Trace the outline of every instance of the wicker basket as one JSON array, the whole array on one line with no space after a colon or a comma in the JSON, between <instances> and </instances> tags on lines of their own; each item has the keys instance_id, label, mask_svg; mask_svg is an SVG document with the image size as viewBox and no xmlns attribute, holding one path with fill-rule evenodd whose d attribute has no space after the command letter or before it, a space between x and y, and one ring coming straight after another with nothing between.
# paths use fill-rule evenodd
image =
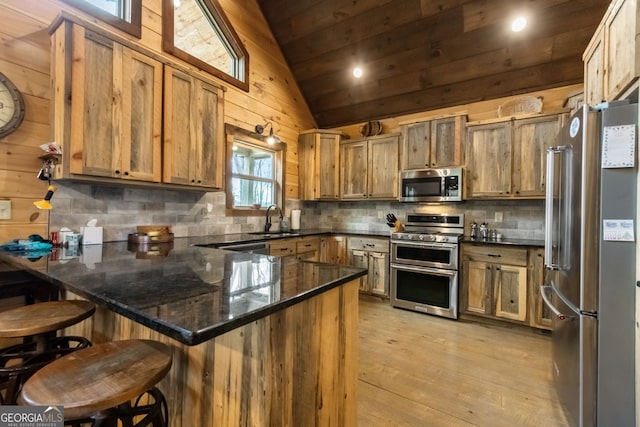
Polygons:
<instances>
[{"instance_id":1,"label":"wicker basket","mask_svg":"<svg viewBox=\"0 0 640 427\"><path fill-rule=\"evenodd\" d=\"M498 107L498 117L507 117L520 115L533 114L542 112L542 97L525 96L516 98L507 101Z\"/></svg>"}]
</instances>

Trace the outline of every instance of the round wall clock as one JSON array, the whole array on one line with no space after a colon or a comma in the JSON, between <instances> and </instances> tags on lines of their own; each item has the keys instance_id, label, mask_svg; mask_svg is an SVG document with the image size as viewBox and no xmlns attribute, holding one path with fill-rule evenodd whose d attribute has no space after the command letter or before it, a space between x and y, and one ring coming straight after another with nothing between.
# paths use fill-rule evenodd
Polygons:
<instances>
[{"instance_id":1,"label":"round wall clock","mask_svg":"<svg viewBox=\"0 0 640 427\"><path fill-rule=\"evenodd\" d=\"M19 91L16 87L4 74L0 72L0 138L3 138L17 129L21 123L24 117L25 111L24 101Z\"/></svg>"}]
</instances>

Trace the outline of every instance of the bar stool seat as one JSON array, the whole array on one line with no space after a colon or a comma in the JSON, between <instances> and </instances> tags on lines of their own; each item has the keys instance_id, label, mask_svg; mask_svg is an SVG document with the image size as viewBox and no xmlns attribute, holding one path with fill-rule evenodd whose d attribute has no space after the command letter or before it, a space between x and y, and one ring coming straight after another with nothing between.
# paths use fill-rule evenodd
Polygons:
<instances>
[{"instance_id":1,"label":"bar stool seat","mask_svg":"<svg viewBox=\"0 0 640 427\"><path fill-rule=\"evenodd\" d=\"M84 337L68 336L56 337L55 331L75 324L91 316L95 311L95 305L91 302L79 300L66 300L62 301L52 301L28 305L0 312L0 338L25 338L25 342L5 348L0 350L0 390L4 390L4 396L0 393L0 404L15 404L17 395L22 384L33 372L55 359L78 349L89 347L92 343Z\"/></svg>"},{"instance_id":2,"label":"bar stool seat","mask_svg":"<svg viewBox=\"0 0 640 427\"><path fill-rule=\"evenodd\" d=\"M136 410L137 401L131 406L130 402L149 391L155 402L149 410L157 412L162 408L164 421L153 425L167 425L167 416L166 401L160 392L154 387L168 372L172 363L172 348L154 340L128 340L108 342L77 351L60 358L37 371L23 386L18 402L28 405L63 405L65 422L76 420L93 420L95 425L114 425L115 419L121 420L124 425L132 425L132 415L141 415L140 410Z\"/></svg>"}]
</instances>

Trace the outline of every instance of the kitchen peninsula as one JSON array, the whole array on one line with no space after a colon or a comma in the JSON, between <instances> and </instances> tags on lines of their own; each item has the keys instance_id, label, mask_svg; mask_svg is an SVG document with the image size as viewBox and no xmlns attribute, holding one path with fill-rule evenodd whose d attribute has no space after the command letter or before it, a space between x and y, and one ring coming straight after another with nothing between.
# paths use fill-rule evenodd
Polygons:
<instances>
[{"instance_id":1,"label":"kitchen peninsula","mask_svg":"<svg viewBox=\"0 0 640 427\"><path fill-rule=\"evenodd\" d=\"M73 258L68 250L58 249L50 256L34 260L0 252L0 260L30 272L35 276L59 287L63 298L86 298L99 305L95 316L67 332L87 336L95 343L132 338L152 339L170 344L174 347L173 367L160 386L168 401L171 426L270 425L338 426L356 424L358 278L367 273L365 269L300 261L293 259L218 250L193 246L191 239L176 239L170 251L138 252L123 242L81 247Z\"/></svg>"}]
</instances>

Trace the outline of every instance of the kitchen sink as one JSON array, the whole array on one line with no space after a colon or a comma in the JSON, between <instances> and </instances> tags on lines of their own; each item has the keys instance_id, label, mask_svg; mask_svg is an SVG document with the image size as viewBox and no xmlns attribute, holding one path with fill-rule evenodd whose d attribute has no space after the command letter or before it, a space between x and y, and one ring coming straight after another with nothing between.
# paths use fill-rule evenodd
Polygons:
<instances>
[{"instance_id":1,"label":"kitchen sink","mask_svg":"<svg viewBox=\"0 0 640 427\"><path fill-rule=\"evenodd\" d=\"M277 237L284 236L297 235L297 233L285 232L250 232L246 234L252 235L256 235L264 237Z\"/></svg>"}]
</instances>

